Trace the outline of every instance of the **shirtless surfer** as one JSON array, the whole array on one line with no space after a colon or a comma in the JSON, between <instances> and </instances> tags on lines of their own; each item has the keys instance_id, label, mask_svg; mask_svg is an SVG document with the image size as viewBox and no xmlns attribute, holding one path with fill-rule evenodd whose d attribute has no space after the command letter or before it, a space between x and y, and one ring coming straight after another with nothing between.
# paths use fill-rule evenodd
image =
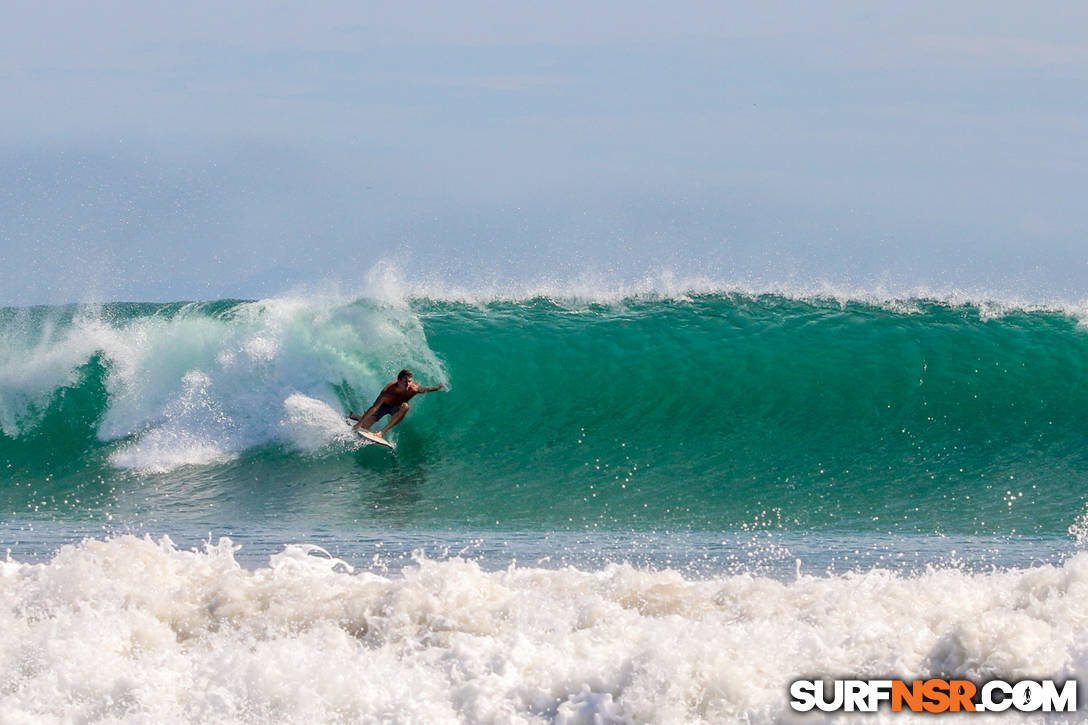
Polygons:
<instances>
[{"instance_id":1,"label":"shirtless surfer","mask_svg":"<svg viewBox=\"0 0 1088 725\"><path fill-rule=\"evenodd\" d=\"M382 436L404 418L410 407L407 401L419 393L427 393L437 391L443 388L444 384L428 387L421 386L413 382L413 373L408 369L404 369L399 372L396 380L386 385L369 409L362 415L350 412L349 419L357 421L352 430L361 428L368 431L382 416L389 415L390 419L386 426L375 435Z\"/></svg>"}]
</instances>

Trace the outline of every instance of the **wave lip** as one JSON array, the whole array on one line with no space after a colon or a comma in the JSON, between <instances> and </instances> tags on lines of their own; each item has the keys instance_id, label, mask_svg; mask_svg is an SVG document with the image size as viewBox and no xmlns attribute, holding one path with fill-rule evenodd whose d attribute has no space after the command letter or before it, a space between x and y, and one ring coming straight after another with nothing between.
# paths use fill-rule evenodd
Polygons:
<instances>
[{"instance_id":1,"label":"wave lip","mask_svg":"<svg viewBox=\"0 0 1088 725\"><path fill-rule=\"evenodd\" d=\"M1088 298L1054 295L1027 296L1021 293L978 287L971 288L924 285L863 284L825 281L766 282L748 279L730 280L698 275L680 275L666 268L623 281L588 273L580 277L559 279L543 277L535 280L514 282L481 282L470 285L452 284L439 279L405 278L401 272L387 265L374 268L364 297L395 304L404 304L409 301L485 305L493 303L525 303L537 300L545 300L564 306L580 307L588 304L617 305L635 301L688 301L701 297L720 297L750 300L777 298L798 302L858 304L904 313L921 312L925 307L972 308L988 320L1019 312L1054 312L1074 318L1083 324L1088 318Z\"/></svg>"}]
</instances>

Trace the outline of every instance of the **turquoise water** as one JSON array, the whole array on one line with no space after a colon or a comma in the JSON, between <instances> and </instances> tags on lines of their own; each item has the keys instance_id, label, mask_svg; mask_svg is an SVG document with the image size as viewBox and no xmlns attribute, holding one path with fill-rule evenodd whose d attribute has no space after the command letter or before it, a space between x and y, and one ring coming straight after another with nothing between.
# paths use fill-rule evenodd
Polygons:
<instances>
[{"instance_id":1,"label":"turquoise water","mask_svg":"<svg viewBox=\"0 0 1088 725\"><path fill-rule=\"evenodd\" d=\"M549 300L458 302L422 298L389 305L370 300L287 299L195 304L125 304L0 310L0 492L0 509L15 518L237 528L240 523L291 520L295 525L463 531L779 531L1006 536L1020 534L1065 537L1088 499L1088 331L1069 311L910 299L873 302L768 295L708 294L676 298L637 297L597 303ZM396 453L359 445L341 426L340 415L365 408L379 388L406 364L423 384L444 382L449 390L416 398L407 420L393 431Z\"/></svg>"},{"instance_id":2,"label":"turquoise water","mask_svg":"<svg viewBox=\"0 0 1088 725\"><path fill-rule=\"evenodd\" d=\"M0 616L0 666L10 675L0 693L0 719L69 722L633 722L792 723L786 692L791 681L813 676L994 679L1083 678L1088 650L1088 505L1088 333L1079 309L950 300L809 297L721 293L596 299L365 299L305 297L189 304L124 304L0 310ZM397 450L362 445L344 422L404 366L448 390L415 398L407 419L390 433ZM886 710L866 718L897 723L903 715Z\"/></svg>"}]
</instances>

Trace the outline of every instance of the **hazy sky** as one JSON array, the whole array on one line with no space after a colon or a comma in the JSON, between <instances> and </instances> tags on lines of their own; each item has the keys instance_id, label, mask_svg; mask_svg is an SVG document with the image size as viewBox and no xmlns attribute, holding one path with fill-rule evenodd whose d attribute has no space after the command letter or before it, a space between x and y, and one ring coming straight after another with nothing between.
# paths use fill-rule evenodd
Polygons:
<instances>
[{"instance_id":1,"label":"hazy sky","mask_svg":"<svg viewBox=\"0 0 1088 725\"><path fill-rule=\"evenodd\" d=\"M733 282L962 287L1041 297L1088 297L1088 5L1081 3L916 3L894 8L863 1L804 4L489 2L172 3L146 2L6 2L0 15L0 305L119 299L147 300L261 296L300 282L357 285L380 259L397 265L406 277L472 285L585 276L624 280L665 269Z\"/></svg>"}]
</instances>

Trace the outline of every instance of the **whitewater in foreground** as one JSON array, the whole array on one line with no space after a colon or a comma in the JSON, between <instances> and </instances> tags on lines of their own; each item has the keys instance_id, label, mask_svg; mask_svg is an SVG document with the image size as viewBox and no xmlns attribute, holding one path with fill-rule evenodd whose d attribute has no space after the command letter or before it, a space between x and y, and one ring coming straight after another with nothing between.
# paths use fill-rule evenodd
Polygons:
<instances>
[{"instance_id":1,"label":"whitewater in foreground","mask_svg":"<svg viewBox=\"0 0 1088 725\"><path fill-rule=\"evenodd\" d=\"M179 551L170 541L120 537L65 547L47 564L4 563L0 600L5 616L0 652L5 679L0 706L7 722L491 722L536 723L654 722L775 722L792 719L786 695L790 681L807 675L916 678L947 673L978 681L1045 676L1064 680L1084 672L1088 639L1088 555L1079 554L1062 565L976 573L941 567L911 577L880 569L828 577L803 575L788 581L744 574L691 579L674 570L647 570L616 563L594 571L513 566L493 572L456 556L442 561L423 558L391 577L360 571L320 551L292 545L250 571L236 563L229 539L200 551ZM855 718L890 723L908 716L887 711Z\"/></svg>"}]
</instances>

